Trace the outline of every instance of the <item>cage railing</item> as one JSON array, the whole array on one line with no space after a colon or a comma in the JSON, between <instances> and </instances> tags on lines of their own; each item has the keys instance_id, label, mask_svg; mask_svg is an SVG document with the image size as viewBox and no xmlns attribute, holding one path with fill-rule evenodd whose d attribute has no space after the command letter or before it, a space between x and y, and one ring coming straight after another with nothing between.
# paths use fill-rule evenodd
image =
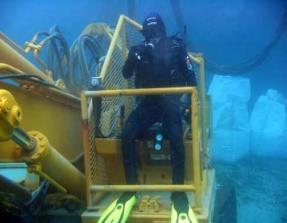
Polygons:
<instances>
[{"instance_id":1,"label":"cage railing","mask_svg":"<svg viewBox=\"0 0 287 223\"><path fill-rule=\"evenodd\" d=\"M94 91L85 91L81 93L82 116L84 131L84 142L87 142L84 144L85 154L89 155L89 151L96 148L90 148L88 133L88 124L90 121L91 114L89 114L91 110L88 105L91 98L109 97L128 96L151 95L181 94L185 93L191 96L192 101L190 110L192 131L191 130L192 138L192 148L185 148L191 150L192 156L192 168L193 172L188 174L192 174L192 183L181 185L110 185L106 184L98 185L93 184L90 177L91 171L91 167L95 164L90 163L90 159L87 158L86 168L87 182L88 187L87 190L88 204L92 206L92 193L103 191L112 191L116 192L123 191L193 191L195 195L195 206L200 208L203 179L202 177L203 173L201 162L200 139L199 116L199 105L196 87L172 87L168 88L157 88L135 89L102 90Z\"/></svg>"}]
</instances>

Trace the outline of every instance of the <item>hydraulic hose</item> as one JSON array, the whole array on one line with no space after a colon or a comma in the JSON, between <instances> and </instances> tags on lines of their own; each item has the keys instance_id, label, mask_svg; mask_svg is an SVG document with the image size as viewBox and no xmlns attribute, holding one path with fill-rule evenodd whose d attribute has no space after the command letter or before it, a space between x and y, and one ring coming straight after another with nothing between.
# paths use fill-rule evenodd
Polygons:
<instances>
[{"instance_id":1,"label":"hydraulic hose","mask_svg":"<svg viewBox=\"0 0 287 223\"><path fill-rule=\"evenodd\" d=\"M56 81L60 79L64 80L65 84L69 85L68 75L71 71L70 66L70 59L69 48L67 43L65 39L59 30L57 26L53 26L49 32L40 32L35 35L30 42L26 42L26 52L32 50L36 60L40 65L43 72L47 73L51 73L54 81ZM40 57L40 53L43 55Z\"/></svg>"},{"instance_id":2,"label":"hydraulic hose","mask_svg":"<svg viewBox=\"0 0 287 223\"><path fill-rule=\"evenodd\" d=\"M71 49L71 60L73 67L72 77L69 78L72 82L73 88L75 88L77 92L84 89L88 89L91 83L92 78L96 78L99 76L101 67L103 63L105 53L107 49L102 44L102 39L99 35L82 34L74 43Z\"/></svg>"}]
</instances>

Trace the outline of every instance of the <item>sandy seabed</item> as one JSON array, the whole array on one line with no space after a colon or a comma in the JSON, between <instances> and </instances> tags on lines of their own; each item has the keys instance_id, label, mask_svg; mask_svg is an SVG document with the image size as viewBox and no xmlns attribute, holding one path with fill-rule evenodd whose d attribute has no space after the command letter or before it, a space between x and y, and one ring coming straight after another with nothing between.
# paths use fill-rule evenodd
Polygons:
<instances>
[{"instance_id":1,"label":"sandy seabed","mask_svg":"<svg viewBox=\"0 0 287 223\"><path fill-rule=\"evenodd\" d=\"M215 164L218 178L228 178L232 180L236 189L237 201L237 223L287 223L287 160L264 157L251 157L251 156L233 164Z\"/></svg>"}]
</instances>

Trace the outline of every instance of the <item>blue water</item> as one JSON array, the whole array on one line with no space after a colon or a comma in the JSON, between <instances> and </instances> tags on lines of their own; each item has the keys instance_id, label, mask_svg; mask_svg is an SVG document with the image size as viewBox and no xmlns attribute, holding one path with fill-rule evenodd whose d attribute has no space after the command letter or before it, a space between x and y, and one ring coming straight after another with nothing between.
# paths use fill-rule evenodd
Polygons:
<instances>
[{"instance_id":1,"label":"blue water","mask_svg":"<svg viewBox=\"0 0 287 223\"><path fill-rule=\"evenodd\" d=\"M287 0L236 0L232 1L224 0L180 0L184 23L186 24L191 49L203 53L208 60L221 66L227 66L239 64L257 55L273 38L287 5ZM21 46L37 32L46 31L54 24L58 25L70 45L88 23L99 22L105 22L114 27L120 14L128 14L128 0L112 0L107 1L81 0L64 0L60 1L54 0L0 0L0 30ZM226 175L234 180L238 194L238 222L247 223L259 222L264 223L279 223L287 222L286 180L286 160L279 159L275 157L271 159L259 157L246 157L242 160L231 164L216 164L219 175ZM287 99L287 30L267 56L263 63L253 69L237 75L250 79L251 87L251 96L248 107L250 113L257 98L271 88L278 90ZM169 34L174 34L179 30L169 1L136 0L135 20L140 21L150 12L156 11L161 14L167 26ZM207 69L207 85L209 84L215 72Z\"/></svg>"}]
</instances>

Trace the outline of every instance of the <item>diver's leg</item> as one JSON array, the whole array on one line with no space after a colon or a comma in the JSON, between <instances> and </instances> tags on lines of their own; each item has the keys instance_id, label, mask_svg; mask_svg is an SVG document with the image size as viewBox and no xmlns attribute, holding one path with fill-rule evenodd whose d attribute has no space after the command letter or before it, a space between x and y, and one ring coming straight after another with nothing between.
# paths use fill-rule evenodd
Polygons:
<instances>
[{"instance_id":1,"label":"diver's leg","mask_svg":"<svg viewBox=\"0 0 287 223\"><path fill-rule=\"evenodd\" d=\"M136 184L137 182L136 154L135 141L138 136L141 132L149 127L153 122L155 116L152 114L150 114L150 110L143 104L140 104L130 115L127 120L124 126L122 134L122 151L125 170L126 178L128 184ZM137 196L135 192L124 192L120 197L110 204L108 208L104 211L100 218L98 222L101 223L124 223L127 219L137 201Z\"/></svg>"},{"instance_id":2,"label":"diver's leg","mask_svg":"<svg viewBox=\"0 0 287 223\"><path fill-rule=\"evenodd\" d=\"M185 157L185 152L183 140L182 117L178 106L174 106L177 104L171 103L166 103L165 106L163 120L168 133L169 138L171 147L171 152L172 174L173 174L172 178L173 184L184 184ZM195 215L189 204L187 196L185 192L173 192L171 196L172 203L171 218L171 223L198 223Z\"/></svg>"},{"instance_id":3,"label":"diver's leg","mask_svg":"<svg viewBox=\"0 0 287 223\"><path fill-rule=\"evenodd\" d=\"M128 184L136 184L138 180L137 179L137 169L136 148L135 141L138 136L155 122L157 118L157 111L150 106L142 102L130 115L127 120L124 126L122 133L122 151L125 170L126 178Z\"/></svg>"},{"instance_id":4,"label":"diver's leg","mask_svg":"<svg viewBox=\"0 0 287 223\"><path fill-rule=\"evenodd\" d=\"M181 114L178 106L174 106L174 104L170 103L166 103L164 108L163 119L163 124L164 126L167 130L168 137L170 142L172 173L172 180L173 184L183 184L184 182L185 159L185 152L183 140L183 134Z\"/></svg>"}]
</instances>

